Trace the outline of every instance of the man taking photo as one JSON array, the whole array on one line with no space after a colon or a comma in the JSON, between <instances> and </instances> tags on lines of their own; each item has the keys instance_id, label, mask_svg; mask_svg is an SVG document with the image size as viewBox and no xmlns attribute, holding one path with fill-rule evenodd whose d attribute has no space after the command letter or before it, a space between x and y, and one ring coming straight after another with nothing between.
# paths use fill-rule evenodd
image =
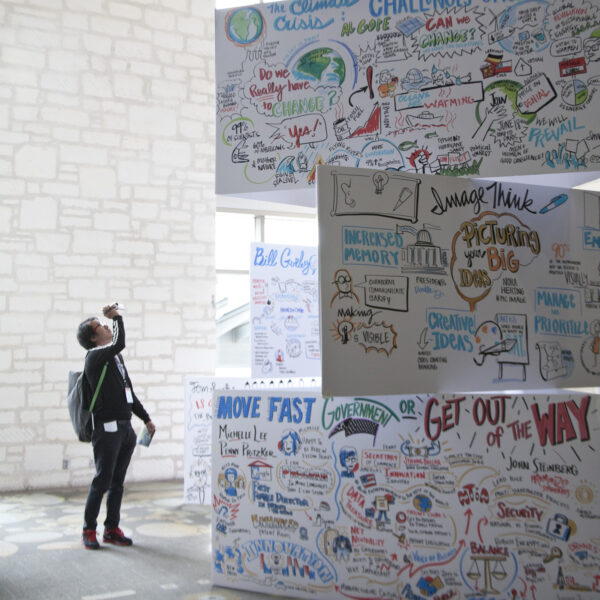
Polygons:
<instances>
[{"instance_id":1,"label":"man taking photo","mask_svg":"<svg viewBox=\"0 0 600 600\"><path fill-rule=\"evenodd\" d=\"M104 494L107 494L106 506L107 512L104 527L103 542L124 546L132 545L132 540L124 535L119 526L121 504L124 490L123 486L128 466L136 444L136 435L131 425L131 418L133 413L144 422L150 435L154 435L155 427L133 390L132 384L120 353L125 347L125 331L122 317L118 311L118 304L103 307L103 315L113 321L112 330L95 318L88 318L79 325L77 336L80 345L87 350L84 372L91 389L95 391L105 366L106 370L92 414L93 431L92 442L96 472L90 487L85 507L82 543L86 549L99 549L96 535L97 519Z\"/></svg>"}]
</instances>

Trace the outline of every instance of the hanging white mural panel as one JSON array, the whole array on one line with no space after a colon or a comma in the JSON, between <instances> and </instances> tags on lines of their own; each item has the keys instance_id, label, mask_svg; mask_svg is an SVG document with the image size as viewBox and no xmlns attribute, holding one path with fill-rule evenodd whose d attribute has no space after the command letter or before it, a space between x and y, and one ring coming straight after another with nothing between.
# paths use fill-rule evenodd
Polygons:
<instances>
[{"instance_id":1,"label":"hanging white mural panel","mask_svg":"<svg viewBox=\"0 0 600 600\"><path fill-rule=\"evenodd\" d=\"M277 190L274 200L284 202L296 191L313 187L318 164L440 175L505 176L600 170L599 88L600 84L600 5L589 0L522 0L518 2L494 2L471 0L464 2L414 2L374 0L341 0L334 2L309 2L290 0L216 11L216 193L238 195Z\"/></svg>"},{"instance_id":2,"label":"hanging white mural panel","mask_svg":"<svg viewBox=\"0 0 600 600\"><path fill-rule=\"evenodd\" d=\"M600 377L600 199L599 193L480 180L320 166L318 177L318 193L323 394L328 395L410 393L414 392L537 389L596 386Z\"/></svg>"}]
</instances>

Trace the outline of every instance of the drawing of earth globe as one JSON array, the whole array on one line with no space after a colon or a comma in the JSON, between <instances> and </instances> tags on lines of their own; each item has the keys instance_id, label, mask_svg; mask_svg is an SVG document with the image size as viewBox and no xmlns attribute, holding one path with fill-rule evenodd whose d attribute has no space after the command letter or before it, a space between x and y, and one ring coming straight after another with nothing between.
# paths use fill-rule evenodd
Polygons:
<instances>
[{"instance_id":1,"label":"drawing of earth globe","mask_svg":"<svg viewBox=\"0 0 600 600\"><path fill-rule=\"evenodd\" d=\"M561 94L563 101L572 106L577 106L582 104L587 100L589 92L587 86L581 80L575 79L573 81L564 85Z\"/></svg>"},{"instance_id":2,"label":"drawing of earth globe","mask_svg":"<svg viewBox=\"0 0 600 600\"><path fill-rule=\"evenodd\" d=\"M341 86L345 79L346 73L346 69L345 64L341 56L334 49L324 47L312 50L302 55L292 68L292 72L297 79L302 80L306 80L318 84Z\"/></svg>"},{"instance_id":3,"label":"drawing of earth globe","mask_svg":"<svg viewBox=\"0 0 600 600\"><path fill-rule=\"evenodd\" d=\"M243 7L234 10L228 14L225 26L227 37L236 44L244 46L256 42L262 35L265 29L264 22L262 15L258 10L252 7Z\"/></svg>"},{"instance_id":4,"label":"drawing of earth globe","mask_svg":"<svg viewBox=\"0 0 600 600\"><path fill-rule=\"evenodd\" d=\"M414 508L424 513L430 511L432 507L432 501L428 496L421 494L418 495L413 498L413 504Z\"/></svg>"},{"instance_id":5,"label":"drawing of earth globe","mask_svg":"<svg viewBox=\"0 0 600 600\"><path fill-rule=\"evenodd\" d=\"M509 31L512 29L512 35L499 41L499 45L506 51L513 53L515 52L515 41L522 35L526 35L534 41L534 46L531 50L538 53L543 52L551 43L550 37L545 30L546 23L543 22L534 27L522 23L521 19L523 14L527 14L527 10L530 10L532 15L536 15L536 11L545 11L548 4L547 0L524 0L507 9L492 22L492 27Z\"/></svg>"}]
</instances>

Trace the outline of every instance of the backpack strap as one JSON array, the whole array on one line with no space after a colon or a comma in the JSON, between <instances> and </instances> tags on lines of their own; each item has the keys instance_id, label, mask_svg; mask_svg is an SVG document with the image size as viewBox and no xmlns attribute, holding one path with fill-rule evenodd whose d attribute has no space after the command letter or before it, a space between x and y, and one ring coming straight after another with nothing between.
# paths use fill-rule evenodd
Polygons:
<instances>
[{"instance_id":1,"label":"backpack strap","mask_svg":"<svg viewBox=\"0 0 600 600\"><path fill-rule=\"evenodd\" d=\"M108 362L106 362L101 373L98 383L91 402L90 405L89 412L92 413L101 386L107 370Z\"/></svg>"}]
</instances>

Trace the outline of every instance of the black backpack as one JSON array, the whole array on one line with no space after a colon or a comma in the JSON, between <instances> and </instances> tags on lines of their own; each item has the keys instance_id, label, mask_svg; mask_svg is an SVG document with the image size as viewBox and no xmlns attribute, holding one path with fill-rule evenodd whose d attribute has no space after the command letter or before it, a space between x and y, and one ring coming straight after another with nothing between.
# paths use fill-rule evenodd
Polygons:
<instances>
[{"instance_id":1,"label":"black backpack","mask_svg":"<svg viewBox=\"0 0 600 600\"><path fill-rule=\"evenodd\" d=\"M87 378L83 372L76 372L70 371L68 377L68 407L69 413L74 430L81 442L91 442L92 436L92 424L91 415L105 375L108 364L106 363L103 368L99 381L93 396Z\"/></svg>"}]
</instances>

